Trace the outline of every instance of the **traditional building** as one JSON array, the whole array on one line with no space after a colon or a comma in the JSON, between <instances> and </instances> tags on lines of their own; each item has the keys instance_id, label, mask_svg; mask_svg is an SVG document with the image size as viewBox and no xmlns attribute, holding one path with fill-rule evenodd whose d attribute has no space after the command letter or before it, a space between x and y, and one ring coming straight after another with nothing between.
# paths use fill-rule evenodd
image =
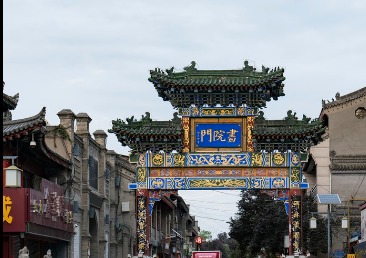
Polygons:
<instances>
[{"instance_id":1,"label":"traditional building","mask_svg":"<svg viewBox=\"0 0 366 258\"><path fill-rule=\"evenodd\" d=\"M319 118L323 122L326 127L326 132L324 136L324 141L310 148L308 162L304 165L303 170L311 186L310 188L313 195L335 193L339 195L343 204L331 210L337 215L337 223L333 225L333 235L332 250L347 250L349 246L350 236L353 232L360 231L360 219L359 204L366 200L366 133L366 88L362 88L358 90L342 96L338 92L331 101L322 100L322 108ZM344 229L340 228L340 218L344 216L348 217L348 229ZM325 212L327 207L324 205L318 204L318 212Z\"/></svg>"},{"instance_id":2,"label":"traditional building","mask_svg":"<svg viewBox=\"0 0 366 258\"><path fill-rule=\"evenodd\" d=\"M111 234L110 237L110 257L126 257L133 254L136 247L136 235L135 237L136 227L135 215L136 213L136 203L135 192L128 189L129 183L135 182L135 166L129 163L129 157L117 153L112 150L107 150L107 162L110 166L111 175L110 178L110 223L111 221L110 230Z\"/></svg>"},{"instance_id":3,"label":"traditional building","mask_svg":"<svg viewBox=\"0 0 366 258\"><path fill-rule=\"evenodd\" d=\"M74 202L74 206L78 208L74 216L75 234L73 240L73 250L72 257L96 257L121 256L125 257L132 252L135 242L134 236L135 232L135 224L131 219L135 213L135 202L134 191L129 191L128 186L134 179L135 168L129 164L127 157L118 154L111 150L107 149L106 142L107 134L102 130L96 130L92 138L89 127L92 120L87 113L79 113L75 115L69 108L57 112L61 123L57 126L47 126L47 142L54 150L71 162L73 171L67 180L66 188Z\"/></svg>"},{"instance_id":4,"label":"traditional building","mask_svg":"<svg viewBox=\"0 0 366 258\"><path fill-rule=\"evenodd\" d=\"M43 257L49 249L54 257L70 257L72 247L71 243L74 230L73 223L73 200L65 193L64 180L71 172L71 162L50 149L46 143L45 131L46 123L45 117L46 109L44 108L37 114L31 117L13 120L10 111L16 108L18 100L18 94L13 97L3 94L3 253L3 257L18 257L20 251L24 246L28 248L30 257Z\"/></svg>"},{"instance_id":5,"label":"traditional building","mask_svg":"<svg viewBox=\"0 0 366 258\"><path fill-rule=\"evenodd\" d=\"M187 258L191 256L192 250L196 250L195 239L199 233L198 223L193 216L190 215L189 211L189 207L185 202L182 197L171 191L171 195L166 194L161 197L160 201L157 201L150 205L149 215L150 217L150 225L148 229L149 235L149 244L150 256L157 255L155 256L163 258L178 257ZM154 192L150 195L154 199L154 195L158 196L159 192Z\"/></svg>"},{"instance_id":6,"label":"traditional building","mask_svg":"<svg viewBox=\"0 0 366 258\"><path fill-rule=\"evenodd\" d=\"M3 179L4 204L3 239L3 257L18 257L19 252L25 245L31 257L43 257L49 249L53 257L127 257L136 249L135 192L128 189L128 185L135 180L135 167L129 163L129 158L106 148L107 133L99 129L91 135L89 128L91 118L85 113L74 114L70 109L63 109L58 114L60 121L59 125L52 126L45 121L45 107L37 115L27 118L12 120L11 111L17 107L18 94L13 97L3 93ZM18 180L17 171L21 173Z\"/></svg>"}]
</instances>

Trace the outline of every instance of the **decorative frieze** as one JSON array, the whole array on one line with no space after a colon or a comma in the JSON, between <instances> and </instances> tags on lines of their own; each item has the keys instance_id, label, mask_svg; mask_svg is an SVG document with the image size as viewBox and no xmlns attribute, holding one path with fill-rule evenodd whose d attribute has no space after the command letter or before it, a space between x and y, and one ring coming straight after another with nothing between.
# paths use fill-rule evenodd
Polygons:
<instances>
[{"instance_id":1,"label":"decorative frieze","mask_svg":"<svg viewBox=\"0 0 366 258\"><path fill-rule=\"evenodd\" d=\"M259 113L257 108L245 107L211 107L213 108L205 107L196 107L192 107L179 109L179 115L183 116L194 117L226 117L251 116L255 116Z\"/></svg>"},{"instance_id":2,"label":"decorative frieze","mask_svg":"<svg viewBox=\"0 0 366 258\"><path fill-rule=\"evenodd\" d=\"M197 190L230 189L282 189L289 188L289 177L248 177L226 178L219 178L215 177L207 178L196 178L198 177L188 178L183 177L181 178L177 177L173 178L154 177L150 177L148 185L149 189L164 190Z\"/></svg>"},{"instance_id":3,"label":"decorative frieze","mask_svg":"<svg viewBox=\"0 0 366 258\"><path fill-rule=\"evenodd\" d=\"M212 167L214 166L219 167L229 167L233 166L254 167L296 167L300 166L300 154L296 152L281 153L279 152L268 153L262 152L258 152L216 153L209 152L207 153L149 153L139 154L138 158L137 167Z\"/></svg>"}]
</instances>

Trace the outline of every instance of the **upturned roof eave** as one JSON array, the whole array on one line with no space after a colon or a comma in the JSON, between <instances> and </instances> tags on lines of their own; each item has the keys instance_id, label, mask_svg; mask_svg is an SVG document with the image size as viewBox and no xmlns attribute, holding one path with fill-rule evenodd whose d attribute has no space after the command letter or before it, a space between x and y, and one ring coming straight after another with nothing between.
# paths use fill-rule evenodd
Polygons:
<instances>
[{"instance_id":1,"label":"upturned roof eave","mask_svg":"<svg viewBox=\"0 0 366 258\"><path fill-rule=\"evenodd\" d=\"M12 97L4 93L3 94L3 105L6 104L6 106L7 106L9 110L14 110L16 107L18 102L18 98L19 94L16 94L16 95Z\"/></svg>"},{"instance_id":2,"label":"upturned roof eave","mask_svg":"<svg viewBox=\"0 0 366 258\"><path fill-rule=\"evenodd\" d=\"M19 134L23 132L27 132L31 131L35 129L46 125L45 117L46 109L44 106L41 111L36 115L31 117L21 119L6 121L4 121L3 126L3 140L7 141L6 140L6 137L10 137L14 134Z\"/></svg>"},{"instance_id":3,"label":"upturned roof eave","mask_svg":"<svg viewBox=\"0 0 366 258\"><path fill-rule=\"evenodd\" d=\"M159 90L161 89L157 86L163 86L167 88L188 89L186 88L195 87L196 89L215 88L219 89L224 88L230 88L233 90L240 90L245 91L245 89L253 89L263 87L271 87L273 82L279 83L284 81L285 77L281 78L274 78L270 80L260 80L246 81L240 82L242 81L235 82L228 80L224 80L220 81L220 79L216 79L212 81L206 82L201 82L196 79L189 81L189 79L181 80L162 80L156 79L152 81L156 89ZM238 80L245 80L243 79L238 77Z\"/></svg>"}]
</instances>

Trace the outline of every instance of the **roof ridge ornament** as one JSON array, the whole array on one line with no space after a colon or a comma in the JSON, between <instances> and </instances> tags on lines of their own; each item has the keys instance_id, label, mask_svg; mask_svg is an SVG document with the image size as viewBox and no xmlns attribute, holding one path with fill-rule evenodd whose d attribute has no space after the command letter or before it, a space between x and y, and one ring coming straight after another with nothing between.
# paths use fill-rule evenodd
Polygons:
<instances>
[{"instance_id":1,"label":"roof ridge ornament","mask_svg":"<svg viewBox=\"0 0 366 258\"><path fill-rule=\"evenodd\" d=\"M150 112L145 112L145 117L143 114L141 119L140 121L144 124L149 124L153 121L152 120L150 117Z\"/></svg>"},{"instance_id":2,"label":"roof ridge ornament","mask_svg":"<svg viewBox=\"0 0 366 258\"><path fill-rule=\"evenodd\" d=\"M258 121L263 121L267 119L264 117L264 112L262 110L258 112L258 116L255 118L257 122Z\"/></svg>"},{"instance_id":3,"label":"roof ridge ornament","mask_svg":"<svg viewBox=\"0 0 366 258\"><path fill-rule=\"evenodd\" d=\"M172 74L174 70L174 66L173 66L169 69L167 69L165 70L168 75L171 75Z\"/></svg>"},{"instance_id":4,"label":"roof ridge ornament","mask_svg":"<svg viewBox=\"0 0 366 258\"><path fill-rule=\"evenodd\" d=\"M183 70L185 70L187 72L197 71L197 68L195 68L196 64L196 63L195 61L191 61L191 65L189 66L184 67Z\"/></svg>"},{"instance_id":5,"label":"roof ridge ornament","mask_svg":"<svg viewBox=\"0 0 366 258\"><path fill-rule=\"evenodd\" d=\"M283 119L289 121L298 120L298 117L296 117L296 113L295 111L292 115L292 110L288 110L287 113L287 117L286 117Z\"/></svg>"},{"instance_id":6,"label":"roof ridge ornament","mask_svg":"<svg viewBox=\"0 0 366 258\"><path fill-rule=\"evenodd\" d=\"M248 60L245 60L244 62L244 66L243 71L246 72L253 72L257 69L252 66L250 66Z\"/></svg>"},{"instance_id":7,"label":"roof ridge ornament","mask_svg":"<svg viewBox=\"0 0 366 258\"><path fill-rule=\"evenodd\" d=\"M264 74L268 74L269 70L269 68L268 68L263 65L262 66L262 73Z\"/></svg>"},{"instance_id":8,"label":"roof ridge ornament","mask_svg":"<svg viewBox=\"0 0 366 258\"><path fill-rule=\"evenodd\" d=\"M171 120L173 123L177 123L180 124L181 122L181 118L178 117L178 112L174 112L173 117L173 119Z\"/></svg>"}]
</instances>

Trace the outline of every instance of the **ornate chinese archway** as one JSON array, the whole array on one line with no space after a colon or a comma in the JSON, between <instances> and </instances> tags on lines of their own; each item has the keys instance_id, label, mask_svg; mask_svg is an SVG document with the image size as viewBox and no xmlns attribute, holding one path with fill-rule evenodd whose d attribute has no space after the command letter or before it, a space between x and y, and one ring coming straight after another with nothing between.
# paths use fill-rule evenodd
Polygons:
<instances>
[{"instance_id":1,"label":"ornate chinese archway","mask_svg":"<svg viewBox=\"0 0 366 258\"><path fill-rule=\"evenodd\" d=\"M151 76L148 80L153 83L160 97L179 110L170 121L152 121L148 112L138 121L132 117L122 120L112 121L114 127L109 131L115 133L122 146L129 146L132 151L131 157L135 157L137 165L137 182L130 185L130 189L137 189L137 229L138 251L148 253L148 235L149 215L155 202L161 200L162 196L180 190L193 190L235 189L239 190L254 189L270 192L274 190L284 192L284 198L289 204L289 220L290 254L300 251L301 197L301 189L306 188L307 184L301 182L301 163L302 153L309 145L319 142L324 131L320 122L316 120L311 121L305 116L300 120L289 110L284 120L266 120L261 109L266 106L266 102L284 95L283 91L284 69L276 68L270 70L262 65L262 71L258 72L246 61L242 70L196 70L194 61L181 72L174 72L174 68L164 71L157 69L150 71Z\"/></svg>"}]
</instances>

